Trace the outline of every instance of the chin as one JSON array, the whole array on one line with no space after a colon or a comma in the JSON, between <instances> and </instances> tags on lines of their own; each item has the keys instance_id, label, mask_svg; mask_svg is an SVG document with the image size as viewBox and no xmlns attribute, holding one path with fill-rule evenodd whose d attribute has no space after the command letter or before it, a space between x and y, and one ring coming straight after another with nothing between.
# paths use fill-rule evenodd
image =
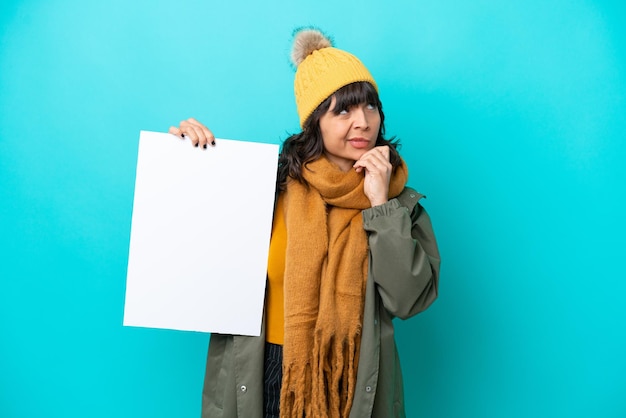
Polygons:
<instances>
[{"instance_id":1,"label":"chin","mask_svg":"<svg viewBox=\"0 0 626 418\"><path fill-rule=\"evenodd\" d=\"M359 160L362 156L371 150L372 149L365 149L357 151L353 154L354 158L353 157L354 161L355 161Z\"/></svg>"}]
</instances>

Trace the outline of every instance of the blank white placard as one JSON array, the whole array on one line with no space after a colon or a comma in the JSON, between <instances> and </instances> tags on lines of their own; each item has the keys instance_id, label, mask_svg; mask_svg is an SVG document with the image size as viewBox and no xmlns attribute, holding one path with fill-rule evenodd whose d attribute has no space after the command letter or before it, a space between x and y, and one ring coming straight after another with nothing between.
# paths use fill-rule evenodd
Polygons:
<instances>
[{"instance_id":1,"label":"blank white placard","mask_svg":"<svg viewBox=\"0 0 626 418\"><path fill-rule=\"evenodd\" d=\"M205 150L193 147L189 142L169 134L141 131L140 135L131 230L123 325L144 327L245 335L260 335L264 299L269 243L271 231L278 153L278 145L218 139L215 146Z\"/></svg>"}]
</instances>

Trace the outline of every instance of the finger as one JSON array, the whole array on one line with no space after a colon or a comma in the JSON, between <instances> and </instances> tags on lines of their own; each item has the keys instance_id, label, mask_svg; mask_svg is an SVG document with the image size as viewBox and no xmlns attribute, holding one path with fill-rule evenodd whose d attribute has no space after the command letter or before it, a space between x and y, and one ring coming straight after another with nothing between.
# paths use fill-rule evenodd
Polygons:
<instances>
[{"instance_id":1,"label":"finger","mask_svg":"<svg viewBox=\"0 0 626 418\"><path fill-rule=\"evenodd\" d=\"M367 159L374 161L377 166L382 167L390 167L391 165L389 161L390 155L388 146L381 146L373 149L371 151L367 156Z\"/></svg>"},{"instance_id":2,"label":"finger","mask_svg":"<svg viewBox=\"0 0 626 418\"><path fill-rule=\"evenodd\" d=\"M390 155L388 146L380 146L373 148L361 156L360 160L366 160L372 158L379 160L382 162L389 161L389 155Z\"/></svg>"},{"instance_id":3,"label":"finger","mask_svg":"<svg viewBox=\"0 0 626 418\"><path fill-rule=\"evenodd\" d=\"M180 131L182 134L184 138L188 138L190 141L192 145L197 147L200 139L193 125L186 121L181 121L180 126Z\"/></svg>"},{"instance_id":4,"label":"finger","mask_svg":"<svg viewBox=\"0 0 626 418\"><path fill-rule=\"evenodd\" d=\"M201 124L200 124L192 118L184 121L180 122L181 129L186 137L190 138L192 145L196 147L200 146L205 147L207 140Z\"/></svg>"},{"instance_id":5,"label":"finger","mask_svg":"<svg viewBox=\"0 0 626 418\"><path fill-rule=\"evenodd\" d=\"M182 138L182 134L181 130L177 127L173 126L171 126L168 131L170 134L178 136Z\"/></svg>"},{"instance_id":6,"label":"finger","mask_svg":"<svg viewBox=\"0 0 626 418\"><path fill-rule=\"evenodd\" d=\"M206 138L207 138L207 142L212 146L215 146L216 144L215 136L214 135L207 127L203 125L202 127Z\"/></svg>"},{"instance_id":7,"label":"finger","mask_svg":"<svg viewBox=\"0 0 626 418\"><path fill-rule=\"evenodd\" d=\"M360 160L355 163L355 168L357 172L361 172L365 169L366 173L371 175L380 172L379 168L374 160L373 162L371 158L366 158Z\"/></svg>"},{"instance_id":8,"label":"finger","mask_svg":"<svg viewBox=\"0 0 626 418\"><path fill-rule=\"evenodd\" d=\"M192 117L191 117L186 120L187 124L188 123L196 125L202 125L198 120Z\"/></svg>"},{"instance_id":9,"label":"finger","mask_svg":"<svg viewBox=\"0 0 626 418\"><path fill-rule=\"evenodd\" d=\"M215 145L215 137L211 130L210 130L203 124L198 121L194 118L190 118L185 121L187 126L194 130L199 140L198 144L204 148L209 144L213 146Z\"/></svg>"},{"instance_id":10,"label":"finger","mask_svg":"<svg viewBox=\"0 0 626 418\"><path fill-rule=\"evenodd\" d=\"M197 125L193 124L189 125L189 132L192 133L197 140L194 144L194 146L198 147L199 146L204 148L207 142L207 139L202 129L202 128Z\"/></svg>"},{"instance_id":11,"label":"finger","mask_svg":"<svg viewBox=\"0 0 626 418\"><path fill-rule=\"evenodd\" d=\"M379 146L375 148L384 158L387 161L389 161L390 157L390 153L389 146L385 145L383 146Z\"/></svg>"},{"instance_id":12,"label":"finger","mask_svg":"<svg viewBox=\"0 0 626 418\"><path fill-rule=\"evenodd\" d=\"M382 151L378 150L373 150L362 156L362 158L355 162L354 166L355 168L364 167L370 170L380 170L385 171L390 169L391 165L386 157Z\"/></svg>"},{"instance_id":13,"label":"finger","mask_svg":"<svg viewBox=\"0 0 626 418\"><path fill-rule=\"evenodd\" d=\"M379 150L375 150L377 151L373 153L369 156L369 160L370 160L380 167L385 167L390 166L389 159L388 155L385 155L384 151Z\"/></svg>"}]
</instances>

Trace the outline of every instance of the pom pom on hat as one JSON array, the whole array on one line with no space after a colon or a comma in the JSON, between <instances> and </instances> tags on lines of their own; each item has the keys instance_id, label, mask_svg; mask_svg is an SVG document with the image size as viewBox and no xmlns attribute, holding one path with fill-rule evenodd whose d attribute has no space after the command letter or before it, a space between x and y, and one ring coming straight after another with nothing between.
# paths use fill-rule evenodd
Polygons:
<instances>
[{"instance_id":1,"label":"pom pom on hat","mask_svg":"<svg viewBox=\"0 0 626 418\"><path fill-rule=\"evenodd\" d=\"M377 90L377 86L369 71L357 57L345 51L333 47L330 38L317 29L307 28L295 31L291 59L296 68L296 73L294 83L294 90L298 114L300 119L300 126L303 127L307 119L321 103L342 87L355 82L370 82Z\"/></svg>"},{"instance_id":2,"label":"pom pom on hat","mask_svg":"<svg viewBox=\"0 0 626 418\"><path fill-rule=\"evenodd\" d=\"M294 65L298 67L302 61L314 51L333 46L332 41L319 30L310 28L311 29L302 29L295 32L294 40L291 55L291 59Z\"/></svg>"}]
</instances>

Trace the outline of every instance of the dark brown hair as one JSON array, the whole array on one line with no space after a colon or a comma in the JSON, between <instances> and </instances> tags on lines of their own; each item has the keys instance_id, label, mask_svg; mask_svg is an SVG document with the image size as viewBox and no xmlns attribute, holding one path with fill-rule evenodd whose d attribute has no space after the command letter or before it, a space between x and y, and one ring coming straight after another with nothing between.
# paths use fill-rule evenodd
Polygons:
<instances>
[{"instance_id":1,"label":"dark brown hair","mask_svg":"<svg viewBox=\"0 0 626 418\"><path fill-rule=\"evenodd\" d=\"M401 161L397 150L399 143L395 138L385 139L384 115L378 93L374 87L369 82L357 82L346 85L338 90L321 103L305 121L302 132L290 136L283 142L278 164L277 191L284 190L289 177L307 185L301 171L306 168L307 163L317 160L324 153L324 146L319 124L320 119L329 109L333 95L336 101L333 111L337 113L345 109L364 103L372 104L377 107L380 115L380 127L375 146L388 145L390 150L390 161L394 169L399 166Z\"/></svg>"}]
</instances>

